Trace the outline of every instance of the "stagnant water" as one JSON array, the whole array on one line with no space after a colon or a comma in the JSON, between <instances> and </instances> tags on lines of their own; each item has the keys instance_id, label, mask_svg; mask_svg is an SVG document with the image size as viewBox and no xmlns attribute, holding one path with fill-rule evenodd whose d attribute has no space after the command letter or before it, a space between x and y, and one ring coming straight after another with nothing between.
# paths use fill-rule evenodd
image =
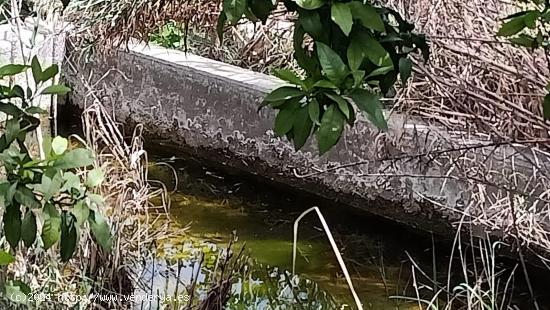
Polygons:
<instances>
[{"instance_id":1,"label":"stagnant water","mask_svg":"<svg viewBox=\"0 0 550 310\"><path fill-rule=\"evenodd\" d=\"M443 254L436 258L433 252L434 245L429 235L418 235L402 227L387 223L379 219L369 219L363 214L357 214L336 204L310 197L306 197L259 182L226 175L210 170L192 159L160 158L150 166L150 177L162 181L170 189L177 189L171 196L170 214L174 231L185 228L185 233L167 237L158 241L159 255L146 271L141 279L155 292L165 292L170 295L181 286L193 287L195 296L204 299L212 286L210 278L231 239L238 238L231 250L236 253L242 246L249 257L231 287L226 309L355 309L350 291L319 221L314 214L308 215L300 224L296 272L299 277L291 278L293 223L302 211L313 206L319 206L326 218L348 267L356 290L366 309L419 309L418 303L401 297L414 297L413 280L430 285L429 280L422 278L418 270L413 278L411 257L421 266L429 266L426 271L428 278L448 263ZM167 167L159 162L168 162L173 168ZM149 308L159 308L154 305L149 304Z\"/></svg>"}]
</instances>

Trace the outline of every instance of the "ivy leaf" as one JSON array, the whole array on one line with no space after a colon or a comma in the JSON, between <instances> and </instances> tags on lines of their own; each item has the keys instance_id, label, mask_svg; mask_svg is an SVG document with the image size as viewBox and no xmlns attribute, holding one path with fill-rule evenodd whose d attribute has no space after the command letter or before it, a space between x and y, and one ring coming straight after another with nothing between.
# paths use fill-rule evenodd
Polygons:
<instances>
[{"instance_id":1,"label":"ivy leaf","mask_svg":"<svg viewBox=\"0 0 550 310\"><path fill-rule=\"evenodd\" d=\"M24 72L29 67L25 65L15 64L9 64L4 66L0 67L0 79L6 76L11 76Z\"/></svg>"},{"instance_id":2,"label":"ivy leaf","mask_svg":"<svg viewBox=\"0 0 550 310\"><path fill-rule=\"evenodd\" d=\"M343 113L347 120L350 116L350 113L347 100L340 96L332 93L326 93L324 94L332 100L332 101L336 102L338 107L342 113Z\"/></svg>"},{"instance_id":3,"label":"ivy leaf","mask_svg":"<svg viewBox=\"0 0 550 310\"><path fill-rule=\"evenodd\" d=\"M264 101L269 102L279 102L294 98L301 97L305 96L305 93L301 90L295 87L284 86L274 90L270 93L264 98Z\"/></svg>"},{"instance_id":4,"label":"ivy leaf","mask_svg":"<svg viewBox=\"0 0 550 310\"><path fill-rule=\"evenodd\" d=\"M37 57L38 56L34 56L31 61L31 65L32 73L35 83L37 83L37 84L41 82L42 69L39 61Z\"/></svg>"},{"instance_id":5,"label":"ivy leaf","mask_svg":"<svg viewBox=\"0 0 550 310\"><path fill-rule=\"evenodd\" d=\"M381 17L378 13L375 8L368 4L364 4L359 1L352 1L347 4L352 14L353 18L359 20L364 27L380 32L384 32L385 28L384 23Z\"/></svg>"},{"instance_id":6,"label":"ivy leaf","mask_svg":"<svg viewBox=\"0 0 550 310\"><path fill-rule=\"evenodd\" d=\"M104 174L102 170L100 169L94 169L90 171L89 170L86 180L85 185L91 188L99 186L103 182L104 178Z\"/></svg>"},{"instance_id":7,"label":"ivy leaf","mask_svg":"<svg viewBox=\"0 0 550 310\"><path fill-rule=\"evenodd\" d=\"M305 107L302 107L295 112L293 127L293 139L294 145L296 150L300 150L304 145L309 137L313 126L312 120L310 118L309 113L309 109Z\"/></svg>"},{"instance_id":8,"label":"ivy leaf","mask_svg":"<svg viewBox=\"0 0 550 310\"><path fill-rule=\"evenodd\" d=\"M262 23L265 23L271 12L274 8L275 6L271 0L250 0L249 6L251 11L256 17L262 21Z\"/></svg>"},{"instance_id":9,"label":"ivy leaf","mask_svg":"<svg viewBox=\"0 0 550 310\"><path fill-rule=\"evenodd\" d=\"M11 248L15 250L19 242L21 235L21 213L19 204L13 203L6 207L5 212L3 217L4 231L6 239L10 245Z\"/></svg>"},{"instance_id":10,"label":"ivy leaf","mask_svg":"<svg viewBox=\"0 0 550 310\"><path fill-rule=\"evenodd\" d=\"M14 256L9 253L5 251L0 251L0 266L5 266L10 264L14 262L15 260Z\"/></svg>"},{"instance_id":11,"label":"ivy leaf","mask_svg":"<svg viewBox=\"0 0 550 310\"><path fill-rule=\"evenodd\" d=\"M338 2L333 2L331 9L331 18L333 22L337 24L347 37L351 31L353 24L353 19L352 14L350 8L347 4Z\"/></svg>"},{"instance_id":12,"label":"ivy leaf","mask_svg":"<svg viewBox=\"0 0 550 310\"><path fill-rule=\"evenodd\" d=\"M309 102L308 107L308 111L310 119L314 124L319 125L320 125L319 119L320 117L320 109L319 102L314 98Z\"/></svg>"},{"instance_id":13,"label":"ivy leaf","mask_svg":"<svg viewBox=\"0 0 550 310\"><path fill-rule=\"evenodd\" d=\"M112 247L112 241L109 226L105 219L101 214L97 212L91 211L90 213L89 220L90 228L97 242L105 251L110 252Z\"/></svg>"},{"instance_id":14,"label":"ivy leaf","mask_svg":"<svg viewBox=\"0 0 550 310\"><path fill-rule=\"evenodd\" d=\"M514 35L518 33L524 29L526 27L524 19L524 16L518 16L514 18L513 18L507 22L502 25L500 29L497 33L498 36L504 36L506 37Z\"/></svg>"},{"instance_id":15,"label":"ivy leaf","mask_svg":"<svg viewBox=\"0 0 550 310\"><path fill-rule=\"evenodd\" d=\"M68 212L64 211L61 217L61 239L60 248L61 260L66 263L72 256L75 250L77 241L77 230L74 224L76 220L72 214Z\"/></svg>"},{"instance_id":16,"label":"ivy leaf","mask_svg":"<svg viewBox=\"0 0 550 310\"><path fill-rule=\"evenodd\" d=\"M366 90L362 89L358 89L350 94L350 97L355 103L359 109L366 113L366 115L371 122L378 128L382 130L387 130L388 128L386 121L383 114L382 105L377 95Z\"/></svg>"},{"instance_id":17,"label":"ivy leaf","mask_svg":"<svg viewBox=\"0 0 550 310\"><path fill-rule=\"evenodd\" d=\"M247 4L246 0L224 0L223 3L223 11L229 22L229 23L234 24L240 20L242 16L245 12L247 8Z\"/></svg>"},{"instance_id":18,"label":"ivy leaf","mask_svg":"<svg viewBox=\"0 0 550 310\"><path fill-rule=\"evenodd\" d=\"M94 158L91 151L83 148L78 148L65 153L55 161L54 166L56 168L65 170L88 166L94 163Z\"/></svg>"},{"instance_id":19,"label":"ivy leaf","mask_svg":"<svg viewBox=\"0 0 550 310\"><path fill-rule=\"evenodd\" d=\"M323 0L294 0L300 7L309 10L313 10L319 8L325 4L325 1Z\"/></svg>"},{"instance_id":20,"label":"ivy leaf","mask_svg":"<svg viewBox=\"0 0 550 310\"><path fill-rule=\"evenodd\" d=\"M303 87L304 85L303 81L298 77L294 71L286 69L274 69L273 71L273 75L283 80L295 85L301 86Z\"/></svg>"},{"instance_id":21,"label":"ivy leaf","mask_svg":"<svg viewBox=\"0 0 550 310\"><path fill-rule=\"evenodd\" d=\"M27 209L21 225L22 230L21 234L21 238L23 241L26 247L31 247L35 240L36 240L37 230L36 217L34 213L29 209Z\"/></svg>"},{"instance_id":22,"label":"ivy leaf","mask_svg":"<svg viewBox=\"0 0 550 310\"><path fill-rule=\"evenodd\" d=\"M61 218L56 208L51 204L46 204L44 208L44 225L43 223L41 238L44 244L44 248L47 250L58 241L60 237L61 227Z\"/></svg>"},{"instance_id":23,"label":"ivy leaf","mask_svg":"<svg viewBox=\"0 0 550 310\"><path fill-rule=\"evenodd\" d=\"M411 60L407 57L401 57L399 61L399 69L400 75L403 85L407 85L406 84L411 75L412 71L412 67L413 65Z\"/></svg>"},{"instance_id":24,"label":"ivy leaf","mask_svg":"<svg viewBox=\"0 0 550 310\"><path fill-rule=\"evenodd\" d=\"M345 117L336 106L335 104L331 104L327 109L323 115L317 136L318 140L318 144L319 150L321 155L325 153L333 147L339 140L342 134L344 128L345 122Z\"/></svg>"},{"instance_id":25,"label":"ivy leaf","mask_svg":"<svg viewBox=\"0 0 550 310\"><path fill-rule=\"evenodd\" d=\"M68 146L68 140L65 138L58 136L51 141L51 148L56 155L61 155L67 150Z\"/></svg>"},{"instance_id":26,"label":"ivy leaf","mask_svg":"<svg viewBox=\"0 0 550 310\"><path fill-rule=\"evenodd\" d=\"M341 84L344 79L348 74L349 72L346 66L338 54L325 44L321 42L316 42L318 57L323 71L330 81L337 85Z\"/></svg>"},{"instance_id":27,"label":"ivy leaf","mask_svg":"<svg viewBox=\"0 0 550 310\"><path fill-rule=\"evenodd\" d=\"M52 85L45 88L41 93L43 95L64 95L70 92L71 90L72 89L64 85L59 84L57 85Z\"/></svg>"}]
</instances>

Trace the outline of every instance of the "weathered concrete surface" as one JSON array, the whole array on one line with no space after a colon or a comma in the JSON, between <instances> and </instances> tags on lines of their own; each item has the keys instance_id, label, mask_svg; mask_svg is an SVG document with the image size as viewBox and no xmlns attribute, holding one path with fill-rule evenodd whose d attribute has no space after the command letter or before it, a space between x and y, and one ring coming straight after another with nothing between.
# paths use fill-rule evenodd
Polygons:
<instances>
[{"instance_id":1,"label":"weathered concrete surface","mask_svg":"<svg viewBox=\"0 0 550 310\"><path fill-rule=\"evenodd\" d=\"M396 114L389 118L390 130L386 133L380 132L363 119L352 129L347 128L347 132L337 147L327 155L319 158L312 143L297 153L288 142L275 136L271 129L275 114L269 108L257 113L258 106L266 92L281 84L278 79L196 56L153 46L134 45L127 51L122 51L106 56L97 56L90 64L85 64L75 56L70 56L65 70L66 78L75 91L71 101L83 108L91 98L82 76L92 85L97 96L119 121L130 127L138 123L143 124L145 131L173 145L175 156L181 147L201 157L305 191L414 227L450 236L452 223L461 216L463 210L472 204L471 184L462 170L457 174L458 159L464 161L470 151L443 153L436 156L411 156L454 147L451 134ZM476 160L488 160L490 171L480 170L470 176L488 175L496 171L504 176L508 175L507 145L475 152ZM360 161L367 161L360 165L348 165L322 174L317 171ZM497 190L489 188L486 192L490 194ZM519 160L514 167L524 165Z\"/></svg>"}]
</instances>

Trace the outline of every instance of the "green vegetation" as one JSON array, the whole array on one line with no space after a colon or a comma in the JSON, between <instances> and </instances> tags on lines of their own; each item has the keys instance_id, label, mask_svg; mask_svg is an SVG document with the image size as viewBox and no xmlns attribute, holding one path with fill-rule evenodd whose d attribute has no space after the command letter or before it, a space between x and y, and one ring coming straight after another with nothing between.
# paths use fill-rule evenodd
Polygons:
<instances>
[{"instance_id":1,"label":"green vegetation","mask_svg":"<svg viewBox=\"0 0 550 310\"><path fill-rule=\"evenodd\" d=\"M294 143L296 149L301 149L312 134L316 134L320 154L324 154L338 142L344 131L346 124L353 126L356 120L355 110L362 111L375 126L382 130L388 129L379 96L391 94L399 75L404 85L410 77L412 70L412 62L409 55L420 50L427 61L429 55L428 46L424 37L413 32L414 26L403 19L399 13L389 8L378 8L370 4L357 1L345 2L327 2L323 0L301 1L284 1L286 9L290 12L296 12L298 17L294 25L294 57L304 73L281 69L272 73L292 85L276 89L267 96L264 104L279 110L274 126L274 131L281 136L285 136ZM244 15L251 20L266 21L275 7L271 0L260 0L252 1L238 0L234 1L226 0L224 4L218 27L218 33L221 38L224 23L237 24Z\"/></svg>"}]
</instances>

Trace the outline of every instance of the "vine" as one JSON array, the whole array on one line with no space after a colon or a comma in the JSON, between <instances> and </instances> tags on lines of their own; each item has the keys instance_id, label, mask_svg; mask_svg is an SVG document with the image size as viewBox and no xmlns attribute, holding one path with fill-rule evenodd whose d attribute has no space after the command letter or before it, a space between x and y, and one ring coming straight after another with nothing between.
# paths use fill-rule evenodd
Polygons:
<instances>
[{"instance_id":1,"label":"vine","mask_svg":"<svg viewBox=\"0 0 550 310\"><path fill-rule=\"evenodd\" d=\"M414 26L403 19L399 13L391 9L376 7L368 3L357 1L297 0L284 0L286 10L298 14L294 26L294 57L303 72L287 70L275 70L273 74L290 84L274 90L265 97L262 107L268 105L278 111L274 126L275 133L292 141L296 150L301 149L312 135L316 135L319 152L323 154L337 144L347 125L352 126L356 123L356 109L363 112L378 129L386 130L387 126L380 97L391 95L399 76L404 85L410 77L413 65L409 54L421 51L426 61L429 57L429 48L424 36L413 32ZM252 21L266 22L272 11L278 5L270 0L224 0L217 30L221 40L225 23L236 25L243 16Z\"/></svg>"}]
</instances>

